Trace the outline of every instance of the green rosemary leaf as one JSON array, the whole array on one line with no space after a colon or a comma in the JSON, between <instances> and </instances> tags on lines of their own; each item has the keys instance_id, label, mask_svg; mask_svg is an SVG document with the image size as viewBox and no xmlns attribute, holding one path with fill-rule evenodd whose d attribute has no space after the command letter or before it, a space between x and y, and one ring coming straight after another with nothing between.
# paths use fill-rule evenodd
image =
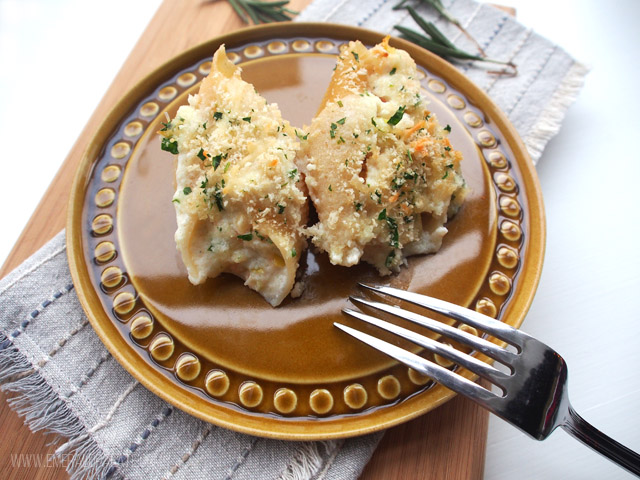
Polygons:
<instances>
[{"instance_id":1,"label":"green rosemary leaf","mask_svg":"<svg viewBox=\"0 0 640 480\"><path fill-rule=\"evenodd\" d=\"M438 14L445 18L449 22L459 29L472 43L474 43L478 51L483 58L486 58L487 56L481 45L477 41L465 28L458 19L453 16L444 6L441 0L418 0L419 3L426 3L438 12ZM503 63L514 69L514 73L518 73L515 65L504 62ZM412 8L409 6L403 7L407 0L404 0L398 8Z\"/></svg>"},{"instance_id":2,"label":"green rosemary leaf","mask_svg":"<svg viewBox=\"0 0 640 480\"><path fill-rule=\"evenodd\" d=\"M299 13L285 7L289 4L288 0L263 1L259 0L228 0L234 10L242 20L243 22L248 24L252 22L255 24L285 21L291 20L291 16L296 15Z\"/></svg>"},{"instance_id":3,"label":"green rosemary leaf","mask_svg":"<svg viewBox=\"0 0 640 480\"><path fill-rule=\"evenodd\" d=\"M440 30L431 22L426 21L421 17L417 13L410 5L407 9L411 16L421 29L426 33L431 36L433 40L448 48L457 49L457 47L442 34Z\"/></svg>"},{"instance_id":4,"label":"green rosemary leaf","mask_svg":"<svg viewBox=\"0 0 640 480\"><path fill-rule=\"evenodd\" d=\"M255 25L261 23L261 20L259 18L257 12L259 11L255 8L256 7L252 8L244 2L243 6L245 10ZM237 1L241 1L243 0L239 0Z\"/></svg>"},{"instance_id":5,"label":"green rosemary leaf","mask_svg":"<svg viewBox=\"0 0 640 480\"><path fill-rule=\"evenodd\" d=\"M273 1L269 2L263 1L249 0L245 0L245 3L248 5L256 6L260 8L265 7L272 8L281 7L287 5L289 2L289 0Z\"/></svg>"},{"instance_id":6,"label":"green rosemary leaf","mask_svg":"<svg viewBox=\"0 0 640 480\"><path fill-rule=\"evenodd\" d=\"M238 0L228 0L230 4L238 16L242 19L244 23L249 24L249 20L242 10L239 4Z\"/></svg>"},{"instance_id":7,"label":"green rosemary leaf","mask_svg":"<svg viewBox=\"0 0 640 480\"><path fill-rule=\"evenodd\" d=\"M409 28L398 26L394 27L401 32L405 38L440 56L447 58L454 58L466 60L471 60L488 61L484 58L476 55L473 55L458 49L453 49L442 45Z\"/></svg>"},{"instance_id":8,"label":"green rosemary leaf","mask_svg":"<svg viewBox=\"0 0 640 480\"><path fill-rule=\"evenodd\" d=\"M261 23L269 23L274 22L281 21L281 18L275 17L268 9L264 10L260 7L256 7L256 11L255 13Z\"/></svg>"},{"instance_id":9,"label":"green rosemary leaf","mask_svg":"<svg viewBox=\"0 0 640 480\"><path fill-rule=\"evenodd\" d=\"M278 12L273 12L268 15L276 22L287 21L291 20L291 18L287 16L283 13L282 13Z\"/></svg>"},{"instance_id":10,"label":"green rosemary leaf","mask_svg":"<svg viewBox=\"0 0 640 480\"><path fill-rule=\"evenodd\" d=\"M442 16L450 22L457 26L460 26L460 22L449 13L445 8L441 1L442 0L421 0L430 5Z\"/></svg>"}]
</instances>

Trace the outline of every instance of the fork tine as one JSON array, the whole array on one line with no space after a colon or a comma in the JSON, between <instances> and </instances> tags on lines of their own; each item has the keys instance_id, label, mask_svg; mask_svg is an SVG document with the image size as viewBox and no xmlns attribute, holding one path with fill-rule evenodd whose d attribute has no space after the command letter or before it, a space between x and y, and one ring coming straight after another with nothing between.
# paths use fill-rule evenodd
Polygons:
<instances>
[{"instance_id":1,"label":"fork tine","mask_svg":"<svg viewBox=\"0 0 640 480\"><path fill-rule=\"evenodd\" d=\"M458 341L507 365L514 360L515 354L504 349L484 339L446 324L398 307L357 297L349 297L352 302L365 305L376 310L380 310L395 316L425 327L434 332L449 337L450 339Z\"/></svg>"},{"instance_id":2,"label":"fork tine","mask_svg":"<svg viewBox=\"0 0 640 480\"><path fill-rule=\"evenodd\" d=\"M528 335L515 329L504 323L476 312L442 300L386 286L375 286L359 283L360 286L378 293L386 295L406 301L444 315L482 330L506 342L522 348L524 340Z\"/></svg>"},{"instance_id":3,"label":"fork tine","mask_svg":"<svg viewBox=\"0 0 640 480\"><path fill-rule=\"evenodd\" d=\"M510 376L481 361L454 348L404 328L352 309L344 308L344 313L377 327L395 334L427 349L432 352L443 356L455 362L459 365L489 380L495 384L501 386Z\"/></svg>"},{"instance_id":4,"label":"fork tine","mask_svg":"<svg viewBox=\"0 0 640 480\"><path fill-rule=\"evenodd\" d=\"M346 333L381 352L397 360L420 373L429 376L435 381L458 393L462 394L476 401L489 409L493 409L492 404L499 397L477 384L449 370L408 351L360 331L334 321L334 325Z\"/></svg>"}]
</instances>

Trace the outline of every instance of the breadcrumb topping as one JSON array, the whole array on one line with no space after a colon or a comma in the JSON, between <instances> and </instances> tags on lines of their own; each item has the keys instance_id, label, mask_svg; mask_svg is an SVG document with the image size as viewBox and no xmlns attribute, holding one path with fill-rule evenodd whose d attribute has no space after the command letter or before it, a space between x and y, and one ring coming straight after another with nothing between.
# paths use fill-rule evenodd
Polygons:
<instances>
[{"instance_id":1,"label":"breadcrumb topping","mask_svg":"<svg viewBox=\"0 0 640 480\"><path fill-rule=\"evenodd\" d=\"M308 141L303 142L298 164L305 174L310 196L318 212L319 222L306 230L315 245L328 254L332 263L346 266L355 265L362 259L372 264L384 275L398 270L408 255L437 252L447 231L444 224L462 203L467 189L460 170L461 153L452 148L448 138L451 127L440 125L435 115L429 111L418 80L416 64L406 52L389 46L386 40L369 50L361 42L350 42L342 50L321 110L311 123Z\"/></svg>"},{"instance_id":2,"label":"breadcrumb topping","mask_svg":"<svg viewBox=\"0 0 640 480\"><path fill-rule=\"evenodd\" d=\"M274 306L280 303L292 289L300 255L307 246L302 230L307 221L308 210L305 187L294 161L299 145L294 129L283 119L277 106L266 102L251 85L241 79L241 70L227 59L223 46L214 55L211 73L203 81L198 93L189 97L188 104L180 107L174 119L165 124L161 132L163 148L177 153L175 205L178 225L176 241L192 283L198 284L223 272L230 272L243 278L246 284L260 293Z\"/></svg>"}]
</instances>

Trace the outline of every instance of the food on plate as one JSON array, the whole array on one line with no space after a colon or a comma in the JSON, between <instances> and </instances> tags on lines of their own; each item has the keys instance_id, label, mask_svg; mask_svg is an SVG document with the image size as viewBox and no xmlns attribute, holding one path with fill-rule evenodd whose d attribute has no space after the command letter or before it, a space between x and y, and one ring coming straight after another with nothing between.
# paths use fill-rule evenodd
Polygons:
<instances>
[{"instance_id":1,"label":"food on plate","mask_svg":"<svg viewBox=\"0 0 640 480\"><path fill-rule=\"evenodd\" d=\"M275 307L290 293L300 295L300 284L294 289L300 256L307 246L307 236L319 250L327 252L333 265L352 266L363 260L375 266L382 276L397 271L410 255L438 252L447 231L445 223L460 208L467 190L460 170L461 154L452 147L448 138L451 126L442 126L430 111L420 85L416 65L407 52L389 46L387 38L369 50L358 40L343 47L320 108L310 127L302 132L291 127L274 104L270 104L248 83L241 79L241 69L228 60L223 45L214 55L210 74L203 80L199 90L160 131L162 148L176 154L176 190L173 198L177 217L176 243L192 283L199 284L226 271L240 277ZM307 191L319 220L309 227Z\"/></svg>"},{"instance_id":2,"label":"food on plate","mask_svg":"<svg viewBox=\"0 0 640 480\"><path fill-rule=\"evenodd\" d=\"M460 169L461 153L453 149L448 138L451 127L440 125L435 115L430 112L421 88L415 63L407 52L389 46L387 38L369 50L359 41L351 42L342 49L321 107L302 140L302 149L296 161L305 178L311 200L318 214L318 222L306 230L315 246L328 253L331 263L350 267L363 260L373 265L384 275L398 270L408 255L438 252L447 231L445 223L459 209L467 190Z\"/></svg>"},{"instance_id":3,"label":"food on plate","mask_svg":"<svg viewBox=\"0 0 640 480\"><path fill-rule=\"evenodd\" d=\"M249 287L257 291L273 306L279 305L293 288L300 257L307 244L302 228L307 224L308 208L305 186L294 160L299 148L295 130L282 117L277 105L268 103L252 86L241 79L241 70L226 57L225 49L222 45L214 55L210 74L203 80L198 93L190 96L188 104L180 107L175 117L166 123L160 132L163 149L176 154L176 190L173 198L177 219L176 243L193 284L201 284L208 278L227 272L241 277Z\"/></svg>"}]
</instances>

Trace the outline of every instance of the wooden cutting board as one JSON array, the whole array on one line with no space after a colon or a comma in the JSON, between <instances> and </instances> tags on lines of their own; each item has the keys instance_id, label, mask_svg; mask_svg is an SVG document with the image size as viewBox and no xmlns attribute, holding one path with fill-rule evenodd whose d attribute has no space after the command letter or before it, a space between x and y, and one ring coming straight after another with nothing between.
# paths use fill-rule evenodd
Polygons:
<instances>
[{"instance_id":1,"label":"wooden cutting board","mask_svg":"<svg viewBox=\"0 0 640 480\"><path fill-rule=\"evenodd\" d=\"M134 48L56 175L0 271L0 278L7 274L65 227L67 202L74 174L86 145L103 118L121 97L142 78L160 65L188 48L222 34L244 26L225 0L164 0L142 36ZM439 480L480 479L483 473L489 414L464 398L456 398L443 406L413 421L388 431L362 475L361 479L435 479ZM40 433L33 434L9 407L4 394L0 394L0 424L2 428L2 439L0 443L0 479L67 479L66 462L60 463L51 459L56 446L48 445L53 439ZM312 0L291 0L290 5L293 10L301 10Z\"/></svg>"}]
</instances>

